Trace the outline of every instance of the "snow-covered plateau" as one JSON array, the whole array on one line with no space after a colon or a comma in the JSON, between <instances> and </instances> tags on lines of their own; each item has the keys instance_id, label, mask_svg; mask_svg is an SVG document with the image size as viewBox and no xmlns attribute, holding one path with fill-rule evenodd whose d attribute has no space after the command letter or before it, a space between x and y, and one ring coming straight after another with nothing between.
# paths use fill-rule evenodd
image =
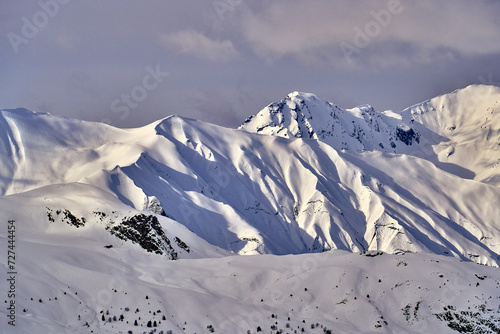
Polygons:
<instances>
[{"instance_id":1,"label":"snow-covered plateau","mask_svg":"<svg viewBox=\"0 0 500 334\"><path fill-rule=\"evenodd\" d=\"M0 226L2 281L1 333L435 333L500 333L500 87L476 84L398 111L377 111L369 104L346 110L313 94L294 92L245 120L237 130L173 115L141 128L124 129L21 109L0 110ZM15 305L15 326L12 326L12 301Z\"/></svg>"}]
</instances>

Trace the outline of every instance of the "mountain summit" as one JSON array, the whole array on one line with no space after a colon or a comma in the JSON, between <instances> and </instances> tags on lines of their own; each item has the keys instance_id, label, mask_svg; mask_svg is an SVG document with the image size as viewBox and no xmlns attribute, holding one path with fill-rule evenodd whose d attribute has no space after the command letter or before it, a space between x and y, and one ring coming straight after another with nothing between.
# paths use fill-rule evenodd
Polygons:
<instances>
[{"instance_id":1,"label":"mountain summit","mask_svg":"<svg viewBox=\"0 0 500 334\"><path fill-rule=\"evenodd\" d=\"M322 100L313 94L294 92L281 101L270 104L257 114L246 119L239 129L249 132L286 138L309 138L319 140L338 150L344 150L352 152L375 151L411 155L431 161L439 168L464 178L473 179L493 185L500 185L500 88L495 86L479 85L473 85L420 103L399 112L387 111L377 111L369 104L350 109L343 109L332 103Z\"/></svg>"},{"instance_id":2,"label":"mountain summit","mask_svg":"<svg viewBox=\"0 0 500 334\"><path fill-rule=\"evenodd\" d=\"M279 102L271 104L255 115L247 119L239 128L245 131L268 135L273 135L288 138L310 138L322 141L338 150L347 150L357 152L377 150L388 152L398 153L408 151L397 146L409 146L420 143L420 134L402 121L401 115L389 111L377 113L371 105L365 105L350 109L343 109L332 103L322 100L313 94L294 92Z\"/></svg>"}]
</instances>

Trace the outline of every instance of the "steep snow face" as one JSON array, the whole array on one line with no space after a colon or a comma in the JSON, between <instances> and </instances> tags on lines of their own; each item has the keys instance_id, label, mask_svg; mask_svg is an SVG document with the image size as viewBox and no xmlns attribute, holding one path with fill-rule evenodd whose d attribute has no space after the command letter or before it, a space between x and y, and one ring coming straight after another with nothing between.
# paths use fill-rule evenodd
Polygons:
<instances>
[{"instance_id":1,"label":"steep snow face","mask_svg":"<svg viewBox=\"0 0 500 334\"><path fill-rule=\"evenodd\" d=\"M458 175L494 185L500 185L500 87L481 85L473 85L446 95L440 96L405 109L402 113L403 119L411 124L421 131L431 131L439 136L434 135L433 150L435 154L434 158L429 154L420 156L437 161L437 165L442 167Z\"/></svg>"},{"instance_id":2,"label":"steep snow face","mask_svg":"<svg viewBox=\"0 0 500 334\"><path fill-rule=\"evenodd\" d=\"M270 104L256 115L249 118L238 128L242 130L267 135L273 135L288 138L310 138L323 141L337 150L347 150L358 152L369 150L380 150L385 152L404 153L408 151L408 146L420 144L421 135L411 127L402 121L401 116L390 111L378 112L370 105L365 105L350 109L343 109L332 103L319 99L316 95L307 93L293 92L279 102Z\"/></svg>"},{"instance_id":3,"label":"steep snow face","mask_svg":"<svg viewBox=\"0 0 500 334\"><path fill-rule=\"evenodd\" d=\"M500 195L500 188L463 179L442 171L426 160L410 156L390 155L380 152L358 154L338 152L320 141L305 139L290 140L273 136L262 136L226 129L196 121L175 117L164 120L155 130L176 144L176 150L193 175L191 184L177 185L175 193L185 193L183 204L187 210L189 218L174 205L169 206L169 199L175 196L159 193L159 182L153 187L145 187L138 182L134 183L153 194L163 203L167 213L201 235L207 235L200 225L212 220L209 241L219 246L246 254L249 245L255 242L255 251L278 254L322 251L330 249L341 249L353 251L382 250L389 252L404 252L427 251L443 254L453 254L464 259L474 259L498 265L499 238L500 231L495 219L500 212L494 202ZM219 221L223 232L228 230L224 226L238 222L230 230L234 231L234 242L217 237L216 219L203 216L218 202L231 208L230 215ZM162 178L172 184L171 172L165 170ZM248 247L243 251L235 247L240 244ZM147 164L159 167L158 163L151 161ZM152 168L140 168L144 172Z\"/></svg>"}]
</instances>

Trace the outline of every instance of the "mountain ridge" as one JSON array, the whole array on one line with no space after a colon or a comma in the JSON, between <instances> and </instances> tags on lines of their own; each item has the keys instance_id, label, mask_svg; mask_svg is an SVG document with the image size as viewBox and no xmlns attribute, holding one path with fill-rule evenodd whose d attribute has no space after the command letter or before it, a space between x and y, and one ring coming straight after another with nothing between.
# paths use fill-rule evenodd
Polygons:
<instances>
[{"instance_id":1,"label":"mountain ridge","mask_svg":"<svg viewBox=\"0 0 500 334\"><path fill-rule=\"evenodd\" d=\"M23 116L4 116L14 111L2 111L4 133L13 133L3 140L4 154L12 159L2 159L5 168L0 183L4 195L19 193L53 184L77 182L94 186L112 194L121 202L136 210L148 210L149 203L157 203L165 215L185 226L212 245L241 254L295 254L339 249L353 251L382 250L388 252L434 252L498 266L499 230L494 218L500 215L494 203L499 198L500 188L463 177L464 167L437 159L433 147L447 139L426 127L412 110L433 103L437 98L409 108L400 114L388 111L380 113L368 106L342 109L311 94L291 93L287 100L266 107L258 115L275 113L273 117L289 127L266 126L255 134L245 130L262 116L253 116L241 129L230 129L178 116L170 116L146 126L134 129L117 129L109 126L23 111ZM477 199L470 197L472 208L454 193L475 188ZM331 125L335 131L321 134L313 125ZM397 146L383 149L374 138ZM323 119L333 112L338 115L329 123ZM480 86L472 89L488 90L496 94L497 89ZM418 178L420 183L414 185L408 175ZM426 195L430 188L437 201ZM15 149L23 153L16 159ZM308 112L309 119L298 117ZM287 118L287 112L298 116ZM349 146L342 149L342 140ZM399 168L393 169L388 160Z\"/></svg>"}]
</instances>

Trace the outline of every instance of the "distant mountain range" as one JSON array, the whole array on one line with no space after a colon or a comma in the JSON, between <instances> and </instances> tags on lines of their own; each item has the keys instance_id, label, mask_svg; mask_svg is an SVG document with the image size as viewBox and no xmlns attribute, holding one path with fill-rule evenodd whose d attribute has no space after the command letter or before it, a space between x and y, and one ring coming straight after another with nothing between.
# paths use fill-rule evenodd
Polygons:
<instances>
[{"instance_id":1,"label":"distant mountain range","mask_svg":"<svg viewBox=\"0 0 500 334\"><path fill-rule=\"evenodd\" d=\"M231 275L231 268L222 264L233 255L298 255L299 265L311 253L345 254L334 250L374 255L389 253L400 261L409 253L421 253L415 262L443 256L499 268L500 261L500 87L474 85L418 104L401 111L378 111L368 105L345 109L307 93L294 92L250 117L236 130L178 116L170 116L141 128L119 129L105 124L81 121L22 109L0 110L0 219L16 221L20 252L34 259L20 265L33 288L25 286L23 306L40 289L46 294L56 294L74 279L66 270L88 271L94 275L131 275L130 281L144 280L153 295L153 285L182 287L182 281L168 282L168 278L149 270L144 277L129 264L146 260L154 269L165 260L191 259L181 276L212 261L226 274ZM100 305L91 295L103 286L87 286L88 297L84 303L97 321L86 327L105 334L128 328L124 323L115 328L107 318L98 313ZM28 323L56 331L65 314L51 318L39 304ZM419 300L411 300L407 324L418 321ZM460 266L452 259L446 259L450 273ZM87 252L99 256L98 265L86 258ZM276 265L275 257L262 256L266 263ZM386 327L381 317L373 332ZM51 272L35 266L46 261ZM33 283L39 274L43 278L40 284ZM267 280L251 276L265 286ZM356 291L347 300L362 295ZM208 282L199 289L210 289ZM344 333L356 330L347 326ZM391 266L385 259L382 266Z\"/></svg>"},{"instance_id":2,"label":"distant mountain range","mask_svg":"<svg viewBox=\"0 0 500 334\"><path fill-rule=\"evenodd\" d=\"M11 195L44 188L49 196L55 185L85 186L110 195L131 209L161 214L181 224L212 245L240 254L295 254L336 249L354 251L379 250L392 253L405 252L429 252L447 254L481 263L498 266L500 246L500 187L500 89L492 86L472 86L416 105L397 113L391 111L379 112L367 105L351 109L342 109L311 94L293 92L280 102L272 103L235 130L173 115L139 129L117 129L104 124L85 122L19 109L2 111L0 121L1 168L0 189L2 195Z\"/></svg>"}]
</instances>

